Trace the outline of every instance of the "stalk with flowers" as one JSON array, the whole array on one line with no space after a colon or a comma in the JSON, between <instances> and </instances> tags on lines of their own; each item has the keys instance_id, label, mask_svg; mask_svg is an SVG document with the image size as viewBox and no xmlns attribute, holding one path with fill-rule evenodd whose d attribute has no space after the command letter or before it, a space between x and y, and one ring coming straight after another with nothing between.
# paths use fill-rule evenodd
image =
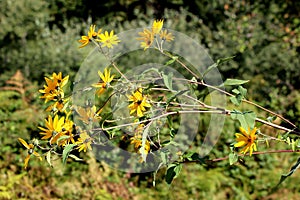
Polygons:
<instances>
[{"instance_id":1,"label":"stalk with flowers","mask_svg":"<svg viewBox=\"0 0 300 200\"><path fill-rule=\"evenodd\" d=\"M178 78L153 68L154 73L159 74L158 78L145 81L148 76L143 76L145 72L141 73L140 77L145 78L137 81L126 76L113 59L106 54L122 42L113 30L104 32L100 29L96 30L96 25L91 25L87 35L81 36L79 48L83 48L89 45L95 45L96 49L109 60L110 66L106 66L103 71L98 71L99 81L92 84L86 88L82 88L82 91L93 88L97 104L93 105L87 100L84 105L74 105L70 94L66 94L66 88L69 84L69 76L54 72L51 77L45 77L46 85L39 91L48 106L46 110L49 114L45 121L44 126L40 127L40 139L35 139L29 144L21 138L18 139L29 152L23 164L26 170L31 154L43 161L43 157L52 166L51 160L61 156L63 163L67 162L68 158L80 160L81 152L95 151L110 141L117 145L125 142L124 150L136 152L136 159L141 165L158 160L155 171L159 170L163 165L167 167L166 179L169 184L179 173L184 163L194 162L203 163L209 163L228 159L231 164L237 163L241 159L258 154L271 153L259 151L259 146L264 143L268 145L270 141L280 142L291 146L291 150L279 150L275 152L298 152L300 130L292 123L281 116L246 99L247 90L242 86L248 81L233 79L228 79L223 83L234 88L229 92L216 85L206 83L203 78L193 71L187 63L177 55L171 53L164 49L166 43L172 44L176 37L166 29L163 29L164 20L155 20L150 28L144 28L136 37L136 42L140 42L140 46L144 52L152 48L170 60L165 65L175 63L193 78ZM182 152L181 147L175 148L175 152L162 151L167 147L174 145L177 141L176 131L180 128L175 126L179 120L179 115L192 114L224 115L238 121L240 133L234 133L232 129L232 143L229 147L232 153L224 157L212 159L208 158L204 159L196 152L186 151ZM251 104L273 116L282 120L293 128L288 128L275 124L271 120L261 119L252 111L240 111L236 109L229 110L225 107L216 107L207 103L204 99L209 93L200 94L208 89L227 96L233 106L238 107L241 103ZM261 132L259 128L261 123L286 133L278 137L269 136ZM109 109L109 103L112 98L119 98L128 103L124 105L120 105L118 109ZM173 87L174 81L179 81L197 94L193 96L189 91ZM128 113L116 119L110 118L119 108ZM209 73L210 69L218 67L217 66L227 59L219 61L208 69L204 74ZM300 163L297 162L288 176L293 173ZM160 159L154 152L161 150ZM80 123L74 122L75 117ZM282 176L282 182L287 176ZM179 100L182 95L184 101Z\"/></svg>"}]
</instances>

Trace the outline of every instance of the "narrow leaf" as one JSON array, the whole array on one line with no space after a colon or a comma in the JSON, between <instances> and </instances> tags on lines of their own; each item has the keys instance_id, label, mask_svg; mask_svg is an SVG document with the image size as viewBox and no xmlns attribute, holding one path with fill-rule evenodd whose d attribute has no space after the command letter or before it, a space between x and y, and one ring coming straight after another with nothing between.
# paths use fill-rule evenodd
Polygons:
<instances>
[{"instance_id":1,"label":"narrow leaf","mask_svg":"<svg viewBox=\"0 0 300 200\"><path fill-rule=\"evenodd\" d=\"M283 181L294 173L300 166L300 159L299 157L295 165L293 166L292 167L290 171L288 171L290 172L284 175L282 175L279 182L275 188L277 188Z\"/></svg>"},{"instance_id":2,"label":"narrow leaf","mask_svg":"<svg viewBox=\"0 0 300 200\"><path fill-rule=\"evenodd\" d=\"M64 148L63 152L62 157L63 164L65 164L67 159L69 155L69 153L70 153L74 146L76 146L76 144L67 144Z\"/></svg>"},{"instance_id":3,"label":"narrow leaf","mask_svg":"<svg viewBox=\"0 0 300 200\"><path fill-rule=\"evenodd\" d=\"M233 79L226 79L224 83L222 84L225 86L226 86L241 85L246 83L250 81L249 80L245 80Z\"/></svg>"},{"instance_id":4,"label":"narrow leaf","mask_svg":"<svg viewBox=\"0 0 300 200\"><path fill-rule=\"evenodd\" d=\"M69 154L69 157L73 158L75 161L81 161L84 160L78 157L73 154Z\"/></svg>"}]
</instances>

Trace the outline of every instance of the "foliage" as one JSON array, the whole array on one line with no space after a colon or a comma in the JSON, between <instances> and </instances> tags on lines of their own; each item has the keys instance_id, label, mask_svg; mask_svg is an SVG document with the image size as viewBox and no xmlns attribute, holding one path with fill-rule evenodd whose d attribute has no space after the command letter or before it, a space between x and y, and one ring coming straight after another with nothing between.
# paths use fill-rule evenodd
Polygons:
<instances>
[{"instance_id":1,"label":"foliage","mask_svg":"<svg viewBox=\"0 0 300 200\"><path fill-rule=\"evenodd\" d=\"M280 199L284 198L297 199L298 184L295 174L285 180L286 176L297 172L297 154L292 154L298 147L298 135L284 130L276 130L263 124L271 123L289 129L294 129L293 125L270 112L263 112L257 104L266 109L273 110L299 126L300 107L299 96L299 7L299 1L272 1L264 2L223 0L212 2L201 0L185 2L176 0L164 1L113 1L101 2L50 0L52 1L24 0L15 2L4 0L0 2L1 17L0 43L1 87L7 87L6 82L19 68L32 87L25 91L25 95L15 90L0 91L0 133L6 133L0 136L1 146L1 159L7 161L1 165L3 178L0 184L0 198L14 199L19 198L67 198L116 199L122 195L124 199L141 198L155 199L160 198L186 199L191 197L216 199L225 198L234 199L239 198L250 199L259 198ZM188 35L203 45L213 58L235 57L216 66L227 80L226 91L232 93L226 109L235 121L226 118L224 130L206 162L193 153L193 149L183 156L180 162L160 168L155 177L156 187L152 189L153 175L117 174L105 166L97 164L76 151L78 146L71 144L64 154L62 148L57 152L64 156L64 162L68 163L64 167L53 157L44 157L56 170L48 168L34 159L30 160L30 172L20 173L23 156L20 144L16 142L19 136L27 141L40 136L36 127L43 127L42 121L43 115L41 107L36 91L37 82L43 86L42 76L51 77L53 71L69 74L72 81L83 58L89 51L89 47L78 50L76 41L80 32L85 34L89 24L99 24L104 30L111 28L118 32L138 27L150 26L149 18L155 17L159 19L164 18L164 26ZM240 155L233 145L235 129L243 124L254 125L253 117L265 120L254 124L259 128L258 153L271 150L275 152L285 150L288 154L255 154L250 158ZM132 65L149 61L149 55L158 57L159 53L149 49L143 54L136 52L117 60L121 71ZM210 116L202 114L199 131L193 143L197 149L204 138ZM137 151L133 146L142 138L136 137L124 144L121 137L115 143L120 142L123 148L128 148L132 151ZM178 69L177 60L184 59L179 56L173 55L168 59L157 60ZM160 73L163 83L169 91L174 85L170 74ZM168 97L167 104L173 103L177 97L186 94L182 91ZM101 116L110 121L109 110L105 106ZM205 98L206 91L198 85L199 93L197 97ZM107 131L113 138L120 137L121 131ZM281 173L284 181L277 190L271 190L280 180ZM100 103L109 96L103 94L96 102ZM229 155L228 161L214 161L215 158L224 158ZM66 90L73 89L73 83L69 83ZM117 71L113 70L116 79L120 78ZM166 177L171 187L162 181ZM167 132L161 131L174 136L174 130ZM141 147L147 148L145 140ZM151 143L150 152L155 149ZM189 163L197 162L201 165L194 165ZM206 97L205 104L211 100ZM176 117L173 126L177 126ZM105 169L99 174L99 168ZM247 105L249 101L255 104ZM78 162L68 162L73 159ZM6 177L11 177L6 183ZM197 84L192 84L193 89Z\"/></svg>"}]
</instances>

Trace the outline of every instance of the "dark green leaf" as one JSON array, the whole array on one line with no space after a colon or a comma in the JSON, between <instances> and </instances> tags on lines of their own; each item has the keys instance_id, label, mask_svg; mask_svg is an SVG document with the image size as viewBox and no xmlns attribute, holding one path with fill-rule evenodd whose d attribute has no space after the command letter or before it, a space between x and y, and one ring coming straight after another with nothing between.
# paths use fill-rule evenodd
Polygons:
<instances>
[{"instance_id":1,"label":"dark green leaf","mask_svg":"<svg viewBox=\"0 0 300 200\"><path fill-rule=\"evenodd\" d=\"M290 171L288 171L290 172L286 174L281 176L281 178L279 182L275 188L277 188L283 181L294 173L300 166L300 159L299 157L295 165L293 165Z\"/></svg>"}]
</instances>

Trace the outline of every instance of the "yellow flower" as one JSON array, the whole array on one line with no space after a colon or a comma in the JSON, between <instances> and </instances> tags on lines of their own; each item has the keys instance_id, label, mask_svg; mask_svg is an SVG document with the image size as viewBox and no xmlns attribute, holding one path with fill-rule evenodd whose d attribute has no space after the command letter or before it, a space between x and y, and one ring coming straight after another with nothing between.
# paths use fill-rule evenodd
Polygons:
<instances>
[{"instance_id":1,"label":"yellow flower","mask_svg":"<svg viewBox=\"0 0 300 200\"><path fill-rule=\"evenodd\" d=\"M80 107L79 106L75 108L76 111L79 115L80 116L79 120L80 120L86 124L90 124L92 121L92 123L94 122L98 122L101 117L100 118L99 114L101 111L102 110L97 111L96 106L88 107L86 108Z\"/></svg>"},{"instance_id":2,"label":"yellow flower","mask_svg":"<svg viewBox=\"0 0 300 200\"><path fill-rule=\"evenodd\" d=\"M237 133L235 134L237 143L233 146L238 147L246 146L239 152L246 154L249 150L250 152L250 156L252 156L253 150L256 151L257 151L257 147L256 146L255 141L257 138L257 136L255 134L257 130L256 126L253 130L248 129L248 134L244 128L240 127L239 129L241 133Z\"/></svg>"},{"instance_id":3,"label":"yellow flower","mask_svg":"<svg viewBox=\"0 0 300 200\"><path fill-rule=\"evenodd\" d=\"M78 48L86 47L84 46L88 45L92 38L94 38L101 33L102 29L99 29L98 32L95 32L95 27L96 27L95 25L91 25L87 36L81 36L81 39L79 40L77 40L81 43L83 44Z\"/></svg>"},{"instance_id":4,"label":"yellow flower","mask_svg":"<svg viewBox=\"0 0 300 200\"><path fill-rule=\"evenodd\" d=\"M58 85L57 81L50 79L46 77L45 76L46 84L45 86L44 84L44 89L41 89L38 91L44 95L39 98L43 98L45 99L45 103L52 100L56 99L57 97L61 95L61 91L57 90L57 83Z\"/></svg>"},{"instance_id":5,"label":"yellow flower","mask_svg":"<svg viewBox=\"0 0 300 200\"><path fill-rule=\"evenodd\" d=\"M136 92L132 93L132 95L128 97L130 102L132 102L128 107L131 111L130 110L130 114L132 114L136 112L138 117L140 117L144 116L143 112L147 110L146 109L145 107L151 107L151 105L147 102L147 98L142 93L142 88L138 88Z\"/></svg>"},{"instance_id":6,"label":"yellow flower","mask_svg":"<svg viewBox=\"0 0 300 200\"><path fill-rule=\"evenodd\" d=\"M141 45L142 49L143 47L145 51L147 49L152 45L154 39L154 35L150 30L146 29L144 29L143 32L139 32L138 34L142 37L136 39L138 40L142 40Z\"/></svg>"},{"instance_id":7,"label":"yellow flower","mask_svg":"<svg viewBox=\"0 0 300 200\"><path fill-rule=\"evenodd\" d=\"M79 47L79 48L86 47L84 46L88 45L89 41L90 43L90 38L87 36L81 36L81 39L77 41L83 44L80 46Z\"/></svg>"},{"instance_id":8,"label":"yellow flower","mask_svg":"<svg viewBox=\"0 0 300 200\"><path fill-rule=\"evenodd\" d=\"M64 117L59 118L58 115L55 115L54 120L49 114L48 119L49 120L45 119L45 122L46 128L40 127L38 127L39 129L43 131L44 132L40 132L41 135L45 135L40 139L48 139L53 137L60 133L62 131L64 123ZM53 143L52 139L51 138L51 143Z\"/></svg>"},{"instance_id":9,"label":"yellow flower","mask_svg":"<svg viewBox=\"0 0 300 200\"><path fill-rule=\"evenodd\" d=\"M83 150L85 152L88 150L86 149L91 150L92 150L91 144L93 140L94 139L90 137L86 132L82 132L81 134L80 132L80 138L78 138L78 141L74 142L79 145L77 148L79 152Z\"/></svg>"},{"instance_id":10,"label":"yellow flower","mask_svg":"<svg viewBox=\"0 0 300 200\"><path fill-rule=\"evenodd\" d=\"M114 31L112 30L110 33L110 35L106 30L105 33L101 33L101 34L97 36L101 39L99 39L95 40L102 43L102 47L114 48L113 47L113 45L117 45L120 41L117 35L114 35Z\"/></svg>"},{"instance_id":11,"label":"yellow flower","mask_svg":"<svg viewBox=\"0 0 300 200\"><path fill-rule=\"evenodd\" d=\"M63 78L62 76L62 72L60 72L57 74L54 72L52 75L52 77L50 77L53 81L57 83L57 87L58 85L61 89L63 87L67 84L69 77L69 75L67 75L67 76Z\"/></svg>"},{"instance_id":12,"label":"yellow flower","mask_svg":"<svg viewBox=\"0 0 300 200\"><path fill-rule=\"evenodd\" d=\"M158 34L159 33L163 26L163 20L154 20L152 27L152 31L154 34Z\"/></svg>"},{"instance_id":13,"label":"yellow flower","mask_svg":"<svg viewBox=\"0 0 300 200\"><path fill-rule=\"evenodd\" d=\"M28 154L25 159L24 162L24 168L26 169L28 165L29 160L32 154L33 155L37 157L42 161L42 157L35 151L34 150L35 146L32 144L27 144L27 142L21 138L18 138L19 142L21 142L23 146L27 149L28 149Z\"/></svg>"},{"instance_id":14,"label":"yellow flower","mask_svg":"<svg viewBox=\"0 0 300 200\"><path fill-rule=\"evenodd\" d=\"M111 76L110 74L111 70L106 68L104 70L104 74L103 74L99 71L98 70L98 74L101 80L98 83L91 85L97 88L99 88L96 92L96 93L99 97L105 90L112 80L113 80L114 76L114 75Z\"/></svg>"},{"instance_id":15,"label":"yellow flower","mask_svg":"<svg viewBox=\"0 0 300 200\"><path fill-rule=\"evenodd\" d=\"M173 37L172 33L168 33L167 30L162 30L164 31L161 31L159 35L161 39L166 41L169 42L173 40L174 40L174 35Z\"/></svg>"},{"instance_id":16,"label":"yellow flower","mask_svg":"<svg viewBox=\"0 0 300 200\"><path fill-rule=\"evenodd\" d=\"M44 89L41 89L38 91L44 95L39 98L43 98L45 99L45 103L52 100L60 100L64 98L64 92L62 88L63 87L67 84L69 77L69 76L62 78L62 74L61 72L57 74L55 73L52 74L52 77L49 78L45 77L46 85L44 85Z\"/></svg>"}]
</instances>

